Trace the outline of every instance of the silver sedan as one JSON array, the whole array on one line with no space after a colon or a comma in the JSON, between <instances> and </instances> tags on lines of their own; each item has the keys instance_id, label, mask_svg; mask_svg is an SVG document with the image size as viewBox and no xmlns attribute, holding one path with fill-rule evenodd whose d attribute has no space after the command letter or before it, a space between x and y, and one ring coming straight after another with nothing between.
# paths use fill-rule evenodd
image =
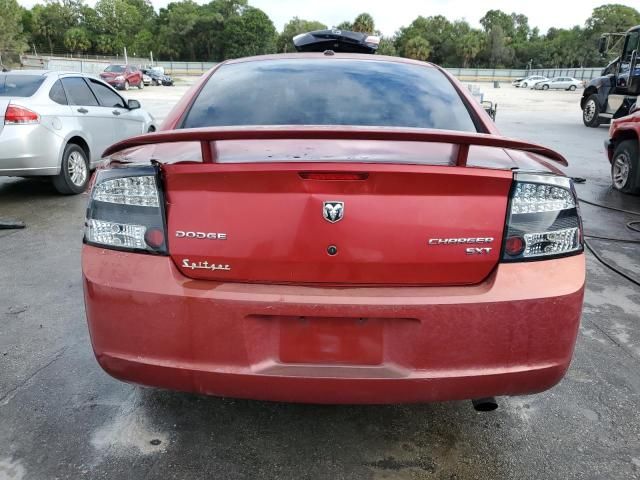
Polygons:
<instances>
[{"instance_id":1,"label":"silver sedan","mask_svg":"<svg viewBox=\"0 0 640 480\"><path fill-rule=\"evenodd\" d=\"M534 89L543 90L556 89L569 90L573 91L584 86L584 82L570 77L557 77L544 81L539 82L535 84Z\"/></svg>"},{"instance_id":2,"label":"silver sedan","mask_svg":"<svg viewBox=\"0 0 640 480\"><path fill-rule=\"evenodd\" d=\"M127 101L111 87L99 79L85 74L42 71L12 71L0 74L0 176L51 176L55 188L62 194L76 194L84 191L89 181L90 171L97 166L106 147L120 140L157 129L152 116L140 108L140 103L135 100Z\"/></svg>"}]
</instances>

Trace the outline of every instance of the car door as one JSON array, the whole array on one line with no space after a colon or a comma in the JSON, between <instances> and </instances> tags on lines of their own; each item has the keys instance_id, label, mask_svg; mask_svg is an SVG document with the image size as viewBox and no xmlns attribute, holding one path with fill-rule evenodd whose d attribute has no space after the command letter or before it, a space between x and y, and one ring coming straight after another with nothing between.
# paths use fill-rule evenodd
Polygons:
<instances>
[{"instance_id":1,"label":"car door","mask_svg":"<svg viewBox=\"0 0 640 480\"><path fill-rule=\"evenodd\" d=\"M48 115L51 119L51 125L57 133L64 134L63 132L67 132L73 130L73 126L76 122L76 118L74 112L75 108L70 106L61 81L58 78L49 89L48 97L53 103L43 106L44 108L39 107L38 111L44 119Z\"/></svg>"},{"instance_id":2,"label":"car door","mask_svg":"<svg viewBox=\"0 0 640 480\"><path fill-rule=\"evenodd\" d=\"M79 129L84 135L89 144L92 162L98 161L101 157L104 150L114 142L113 125L111 110L101 106L96 97L90 88L84 77L78 76L66 76L61 79L66 95Z\"/></svg>"},{"instance_id":3,"label":"car door","mask_svg":"<svg viewBox=\"0 0 640 480\"><path fill-rule=\"evenodd\" d=\"M632 55L635 50L640 48L640 32L636 31L628 34L625 41L622 54L618 66L618 74L616 80L617 93L626 93L628 85L629 79Z\"/></svg>"},{"instance_id":4,"label":"car door","mask_svg":"<svg viewBox=\"0 0 640 480\"><path fill-rule=\"evenodd\" d=\"M144 121L139 111L131 110L127 107L127 102L113 89L104 83L96 79L88 78L89 85L103 108L109 109L111 116L111 126L113 134L113 142L144 133Z\"/></svg>"},{"instance_id":5,"label":"car door","mask_svg":"<svg viewBox=\"0 0 640 480\"><path fill-rule=\"evenodd\" d=\"M551 79L549 83L551 89L558 89L562 88L561 84L562 82L562 78L558 77Z\"/></svg>"},{"instance_id":6,"label":"car door","mask_svg":"<svg viewBox=\"0 0 640 480\"><path fill-rule=\"evenodd\" d=\"M558 88L561 89L565 90L569 88L570 83L570 79L563 77L561 79L560 77L558 84Z\"/></svg>"},{"instance_id":7,"label":"car door","mask_svg":"<svg viewBox=\"0 0 640 480\"><path fill-rule=\"evenodd\" d=\"M137 68L133 66L128 66L127 69L128 72L127 77L131 86L138 86L142 80L141 74Z\"/></svg>"}]
</instances>

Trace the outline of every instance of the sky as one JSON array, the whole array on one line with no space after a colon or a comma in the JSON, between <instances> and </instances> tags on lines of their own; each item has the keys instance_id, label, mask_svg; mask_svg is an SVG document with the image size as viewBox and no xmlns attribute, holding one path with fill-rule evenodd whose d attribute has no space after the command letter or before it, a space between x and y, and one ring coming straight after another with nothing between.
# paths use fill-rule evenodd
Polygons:
<instances>
[{"instance_id":1,"label":"sky","mask_svg":"<svg viewBox=\"0 0 640 480\"><path fill-rule=\"evenodd\" d=\"M616 2L607 2L602 0L531 0L520 2L509 0L480 1L446 0L367 0L366 2L353 0L249 0L249 4L265 11L273 21L277 29L281 31L285 23L294 16L309 20L317 20L331 27L345 20L352 21L356 15L365 11L372 15L376 23L376 28L388 36L393 35L400 27L408 25L418 16L445 15L449 20L464 19L474 26L479 26L479 20L489 9L499 9L509 13L513 12L525 14L529 19L529 25L540 29L541 33L545 33L550 27L569 28L575 25L583 25L595 7L608 3L617 3L640 8L640 0L616 0ZM150 0L156 9L166 6L170 0ZM21 5L30 7L39 2L32 0L18 0ZM87 3L93 5L96 0L88 0ZM206 0L195 0L199 3L206 3Z\"/></svg>"}]
</instances>

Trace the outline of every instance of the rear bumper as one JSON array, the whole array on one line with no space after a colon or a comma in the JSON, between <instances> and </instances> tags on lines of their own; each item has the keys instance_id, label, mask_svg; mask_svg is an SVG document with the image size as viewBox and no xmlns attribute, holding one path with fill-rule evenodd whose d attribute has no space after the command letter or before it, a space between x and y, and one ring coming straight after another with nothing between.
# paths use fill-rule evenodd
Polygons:
<instances>
[{"instance_id":1,"label":"rear bumper","mask_svg":"<svg viewBox=\"0 0 640 480\"><path fill-rule=\"evenodd\" d=\"M584 255L542 262L500 265L488 280L479 285L467 287L333 288L225 283L191 280L181 275L169 258L111 251L85 245L82 260L87 317L94 351L99 364L115 378L137 383L206 394L268 400L320 403L393 403L437 401L535 393L552 387L563 377L573 353L582 306L585 272Z\"/></svg>"},{"instance_id":2,"label":"rear bumper","mask_svg":"<svg viewBox=\"0 0 640 480\"><path fill-rule=\"evenodd\" d=\"M63 139L44 126L40 125L5 125L0 134L0 176L21 176L44 175L55 175L59 173L60 167L60 156L63 143Z\"/></svg>"}]
</instances>

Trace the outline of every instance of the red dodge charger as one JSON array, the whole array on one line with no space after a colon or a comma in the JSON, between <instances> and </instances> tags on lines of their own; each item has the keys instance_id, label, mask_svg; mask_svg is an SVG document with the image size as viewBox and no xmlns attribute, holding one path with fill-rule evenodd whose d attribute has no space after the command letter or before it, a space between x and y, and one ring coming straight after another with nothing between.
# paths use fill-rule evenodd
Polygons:
<instances>
[{"instance_id":1,"label":"red dodge charger","mask_svg":"<svg viewBox=\"0 0 640 480\"><path fill-rule=\"evenodd\" d=\"M95 176L88 207L82 261L87 318L95 356L103 369L118 380L212 395L280 401L323 403L393 403L473 399L481 408L490 396L541 393L561 380L571 361L582 309L585 274L581 218L572 182L557 168L567 162L560 154L541 146L500 136L490 118L456 79L436 65L392 57L324 52L242 58L225 62L208 72L177 104L160 131L119 142L105 151L105 165Z\"/></svg>"}]
</instances>

